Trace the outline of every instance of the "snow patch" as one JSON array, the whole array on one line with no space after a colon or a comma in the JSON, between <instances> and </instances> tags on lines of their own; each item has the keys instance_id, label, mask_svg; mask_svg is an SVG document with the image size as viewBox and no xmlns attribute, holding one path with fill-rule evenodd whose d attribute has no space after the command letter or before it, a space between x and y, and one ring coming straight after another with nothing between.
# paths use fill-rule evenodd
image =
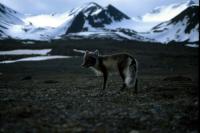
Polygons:
<instances>
[{"instance_id":1,"label":"snow patch","mask_svg":"<svg viewBox=\"0 0 200 133\"><path fill-rule=\"evenodd\" d=\"M133 38L121 32L116 32L117 35L118 33L118 35L127 39L132 40Z\"/></svg>"},{"instance_id":2,"label":"snow patch","mask_svg":"<svg viewBox=\"0 0 200 133\"><path fill-rule=\"evenodd\" d=\"M0 64L4 64L13 63L20 62L35 61L41 61L48 60L57 59L72 58L71 56L37 56L35 57L29 57L16 60L10 60L0 61Z\"/></svg>"},{"instance_id":3,"label":"snow patch","mask_svg":"<svg viewBox=\"0 0 200 133\"><path fill-rule=\"evenodd\" d=\"M48 15L50 14L45 14L34 16L30 16L24 19L24 21L26 21L30 22L36 27L55 27L53 28L57 27L66 21L68 14L69 13L65 13L61 14L54 14Z\"/></svg>"},{"instance_id":4,"label":"snow patch","mask_svg":"<svg viewBox=\"0 0 200 133\"><path fill-rule=\"evenodd\" d=\"M185 46L191 47L194 48L199 48L199 45L197 44L186 44Z\"/></svg>"},{"instance_id":5,"label":"snow patch","mask_svg":"<svg viewBox=\"0 0 200 133\"><path fill-rule=\"evenodd\" d=\"M17 50L4 51L0 51L0 55L35 55L33 54L38 55L45 55L51 51L51 49L46 49L38 50L24 49L19 49Z\"/></svg>"},{"instance_id":6,"label":"snow patch","mask_svg":"<svg viewBox=\"0 0 200 133\"><path fill-rule=\"evenodd\" d=\"M34 44L36 42L32 41L24 41L21 43L26 44Z\"/></svg>"},{"instance_id":7,"label":"snow patch","mask_svg":"<svg viewBox=\"0 0 200 133\"><path fill-rule=\"evenodd\" d=\"M114 22L109 25L104 26L108 29L112 29L123 28L130 29L134 30L138 32L146 32L150 30L152 28L158 24L160 23L158 22L144 22L140 20L131 19L127 20L124 20L120 22Z\"/></svg>"},{"instance_id":8,"label":"snow patch","mask_svg":"<svg viewBox=\"0 0 200 133\"><path fill-rule=\"evenodd\" d=\"M97 10L91 14L92 16L95 15L99 14L102 10L103 9L99 9Z\"/></svg>"}]
</instances>

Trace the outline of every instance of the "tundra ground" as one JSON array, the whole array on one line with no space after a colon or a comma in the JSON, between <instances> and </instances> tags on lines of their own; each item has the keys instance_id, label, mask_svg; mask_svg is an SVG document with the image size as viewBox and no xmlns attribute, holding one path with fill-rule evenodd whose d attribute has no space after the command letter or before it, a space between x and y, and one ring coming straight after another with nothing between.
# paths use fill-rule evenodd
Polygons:
<instances>
[{"instance_id":1,"label":"tundra ground","mask_svg":"<svg viewBox=\"0 0 200 133\"><path fill-rule=\"evenodd\" d=\"M177 45L169 45L167 46L159 44L144 43L89 40L81 41L54 41L50 43L42 42L36 42L36 44L21 44L21 42L9 41L4 41L0 42L0 50L22 49L30 49L53 48L51 55L66 55L75 56L74 58L66 59L59 59L35 62L21 62L9 64L0 64L0 132L95 132L101 133L106 132L125 133L129 132L136 133L197 133L198 131L198 65L198 49ZM135 56L139 63L139 85L138 94L134 93L133 89L128 89L123 92L119 92L122 82L119 76L113 75L109 76L107 89L100 96L103 79L102 77L97 77L88 69L81 68L82 58L81 54L73 52L73 48L78 49L99 50L101 54L109 54L119 52L128 52ZM0 56L0 60L15 59L20 58L23 56Z\"/></svg>"}]
</instances>

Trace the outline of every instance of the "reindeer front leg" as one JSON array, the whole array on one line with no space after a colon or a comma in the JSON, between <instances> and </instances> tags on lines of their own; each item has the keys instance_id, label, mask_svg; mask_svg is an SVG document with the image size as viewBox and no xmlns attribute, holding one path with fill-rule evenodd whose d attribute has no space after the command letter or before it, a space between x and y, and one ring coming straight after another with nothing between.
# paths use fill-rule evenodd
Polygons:
<instances>
[{"instance_id":1,"label":"reindeer front leg","mask_svg":"<svg viewBox=\"0 0 200 133\"><path fill-rule=\"evenodd\" d=\"M103 81L103 86L102 90L105 90L108 76L108 72L105 66L101 66L101 70L103 74L104 82Z\"/></svg>"},{"instance_id":2,"label":"reindeer front leg","mask_svg":"<svg viewBox=\"0 0 200 133\"><path fill-rule=\"evenodd\" d=\"M105 90L107 81L108 75L109 74L105 71L106 72L103 72L104 81L103 86L103 90Z\"/></svg>"}]
</instances>

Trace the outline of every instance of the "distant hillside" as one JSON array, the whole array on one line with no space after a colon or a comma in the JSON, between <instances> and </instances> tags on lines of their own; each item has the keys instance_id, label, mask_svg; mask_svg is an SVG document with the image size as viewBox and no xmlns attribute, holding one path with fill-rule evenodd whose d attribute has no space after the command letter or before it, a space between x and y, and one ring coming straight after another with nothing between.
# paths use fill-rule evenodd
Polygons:
<instances>
[{"instance_id":1,"label":"distant hillside","mask_svg":"<svg viewBox=\"0 0 200 133\"><path fill-rule=\"evenodd\" d=\"M58 14L49 14L33 16L26 16L11 9L1 4L0 5L0 39L5 39L10 38L20 40L43 40L66 39L97 39L125 40L131 40L144 42L156 42L165 43L175 42L182 43L182 42L191 44L195 43L196 45L199 41L199 6L195 4L191 1L183 2L178 4L174 4L153 10L150 14L153 15L152 20L156 15L158 19L165 18L169 9L171 19L167 21L161 22L151 23L139 20L132 19L114 6L109 4L107 7L103 7L98 4L93 2L87 3L79 7L75 8L70 11ZM134 29L142 29L143 26L145 28L150 27L154 27L148 31L142 32Z\"/></svg>"},{"instance_id":2,"label":"distant hillside","mask_svg":"<svg viewBox=\"0 0 200 133\"><path fill-rule=\"evenodd\" d=\"M169 21L162 23L152 28L153 29L144 36L151 38L152 38L160 42L167 43L172 41L177 42L186 42L191 43L198 42L199 40L199 6L194 5L192 6L191 6L186 9L178 15Z\"/></svg>"}]
</instances>

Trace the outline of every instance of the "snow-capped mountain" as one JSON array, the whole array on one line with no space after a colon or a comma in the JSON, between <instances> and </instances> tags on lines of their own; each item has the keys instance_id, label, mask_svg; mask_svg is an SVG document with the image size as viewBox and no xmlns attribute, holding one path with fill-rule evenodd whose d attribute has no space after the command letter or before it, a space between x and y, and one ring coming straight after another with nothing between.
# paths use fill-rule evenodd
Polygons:
<instances>
[{"instance_id":1,"label":"snow-capped mountain","mask_svg":"<svg viewBox=\"0 0 200 133\"><path fill-rule=\"evenodd\" d=\"M5 6L1 4L0 17L0 39L13 38L13 39L26 40L26 39L31 40L47 40L54 39L58 36L60 36L65 33L69 26L71 21L73 20L73 16L68 16L68 13L59 14L53 15L54 14L48 15L28 16L26 16ZM49 21L46 20L48 19Z\"/></svg>"},{"instance_id":2,"label":"snow-capped mountain","mask_svg":"<svg viewBox=\"0 0 200 133\"><path fill-rule=\"evenodd\" d=\"M191 0L187 0L189 1L178 3L176 3L164 6L158 7L157 7L148 13L147 13L144 15L140 17L142 21L147 22L161 22L168 21L173 18L179 14L187 8L193 5L195 5L195 2Z\"/></svg>"},{"instance_id":3,"label":"snow-capped mountain","mask_svg":"<svg viewBox=\"0 0 200 133\"><path fill-rule=\"evenodd\" d=\"M154 27L153 27L151 31L143 35L149 38L155 39L156 41L164 43L167 43L172 41L177 42L185 42L194 43L199 41L199 6L195 5L194 5L187 8L182 12L172 19L170 21L164 22Z\"/></svg>"},{"instance_id":4,"label":"snow-capped mountain","mask_svg":"<svg viewBox=\"0 0 200 133\"><path fill-rule=\"evenodd\" d=\"M71 24L71 25L66 32L67 33L72 33L76 32L85 31L91 30L95 28L100 28L104 27L109 24L122 21L123 20L129 19L129 17L123 13L113 6L112 5L108 5L108 6L104 8L97 4L92 2L93 3L86 4L78 8L72 10L69 15L73 15L75 16L73 21Z\"/></svg>"},{"instance_id":5,"label":"snow-capped mountain","mask_svg":"<svg viewBox=\"0 0 200 133\"><path fill-rule=\"evenodd\" d=\"M64 39L84 39L82 38L94 39L98 38L103 39L127 40L148 41L152 41L166 43L173 41L180 42L199 42L198 34L199 35L198 27L199 28L198 16L198 12L199 6L194 4L191 0L185 3L174 4L157 9L150 13L153 21L150 21L150 17L145 21L143 15L142 19L137 19L131 18L119 10L115 6L110 5L103 7L93 2L88 3L83 5L79 7L63 13L57 14L45 14L34 16L27 16L19 13L1 4L0 5L0 39L10 38L24 40L41 40ZM169 17L166 18L166 13L169 13ZM156 15L159 21L155 20ZM147 31L147 29L151 29Z\"/></svg>"},{"instance_id":6,"label":"snow-capped mountain","mask_svg":"<svg viewBox=\"0 0 200 133\"><path fill-rule=\"evenodd\" d=\"M18 23L14 25L10 25L6 34L13 38L18 39L44 40L48 40L68 37L68 38L82 35L82 38L111 38L119 40L122 39L126 39L137 40L142 38L145 40L150 40L146 38L139 35L133 30L129 29L126 29L131 33L123 32L127 30L121 30L122 27L118 26L113 29L111 25L114 25L121 22L126 21L131 19L126 15L113 6L109 4L107 7L103 7L93 2L83 5L70 11L71 12L67 12L60 14L43 15L33 16L28 16L20 18L25 23ZM72 33L78 33L76 35ZM4 38L3 36L0 38ZM124 27L127 28L129 27Z\"/></svg>"},{"instance_id":7,"label":"snow-capped mountain","mask_svg":"<svg viewBox=\"0 0 200 133\"><path fill-rule=\"evenodd\" d=\"M153 28L155 26L163 22L168 21L173 18L179 14L187 8L193 5L197 5L197 2L194 2L194 0L189 0L185 2L175 3L168 5L160 6L155 8L149 12L148 12L141 16L133 17L132 18L133 21L131 23L132 27L134 24L134 30L135 30L139 32L147 32Z\"/></svg>"},{"instance_id":8,"label":"snow-capped mountain","mask_svg":"<svg viewBox=\"0 0 200 133\"><path fill-rule=\"evenodd\" d=\"M8 37L7 32L8 31L10 26L18 24L24 24L24 22L21 18L25 17L21 14L5 6L0 3L0 38L3 37Z\"/></svg>"}]
</instances>

